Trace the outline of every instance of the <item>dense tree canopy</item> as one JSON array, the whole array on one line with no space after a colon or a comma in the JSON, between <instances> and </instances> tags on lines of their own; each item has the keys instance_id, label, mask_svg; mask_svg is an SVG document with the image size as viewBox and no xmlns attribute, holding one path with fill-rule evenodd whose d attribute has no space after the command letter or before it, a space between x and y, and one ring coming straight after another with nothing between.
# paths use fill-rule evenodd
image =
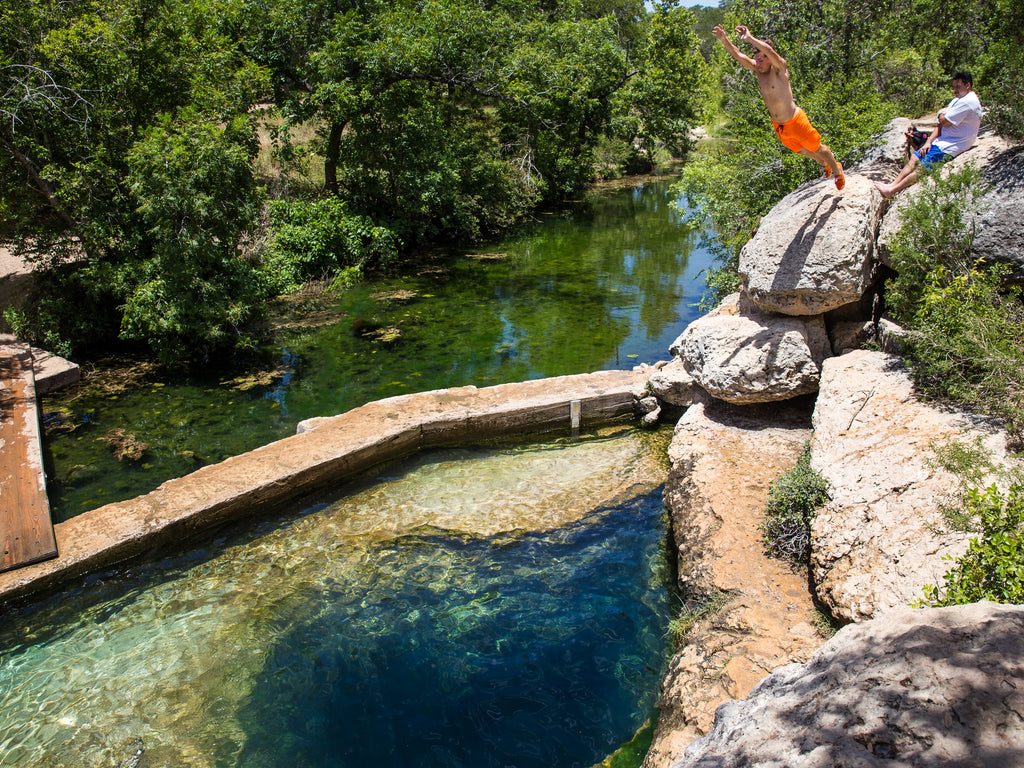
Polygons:
<instances>
[{"instance_id":1,"label":"dense tree canopy","mask_svg":"<svg viewBox=\"0 0 1024 768\"><path fill-rule=\"evenodd\" d=\"M94 0L74 4L23 0L0 16L0 144L3 169L0 191L5 233L41 263L43 292L23 328L48 328L76 342L112 333L146 342L166 356L203 353L244 336L243 327L264 295L292 284L279 278L290 247L273 236L266 248L242 248L257 232L262 200L255 163L257 114L280 115L273 124L279 163L320 158L323 180L315 185L292 183L287 173L277 179L270 196L293 200L288 220L310 220L293 206L326 194L341 199L328 218L344 215L343 230L374 232L364 250L329 251L304 262L333 268L372 266L382 241L407 247L426 240L481 238L516 222L535 205L577 195L594 177L594 151L600 142L617 142L622 167L651 167L656 148L685 153L689 128L699 123L706 78L689 12L666 2L649 13L640 0L545 1L399 0L395 2L316 0ZM69 298L94 310L84 316L60 311ZM292 281L316 276L300 269L284 270ZM300 142L293 137L312 128L316 141Z\"/></svg>"}]
</instances>

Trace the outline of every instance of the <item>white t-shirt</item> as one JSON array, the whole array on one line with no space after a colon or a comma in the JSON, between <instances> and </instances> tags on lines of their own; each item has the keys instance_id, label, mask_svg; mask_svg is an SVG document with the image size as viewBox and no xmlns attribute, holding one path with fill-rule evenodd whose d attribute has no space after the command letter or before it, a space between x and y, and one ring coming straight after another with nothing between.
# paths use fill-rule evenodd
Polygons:
<instances>
[{"instance_id":1,"label":"white t-shirt","mask_svg":"<svg viewBox=\"0 0 1024 768\"><path fill-rule=\"evenodd\" d=\"M950 102L945 111L945 119L954 125L943 127L940 135L932 144L948 155L955 156L965 151L973 145L979 131L982 109L979 98L973 90L963 97L954 99Z\"/></svg>"}]
</instances>

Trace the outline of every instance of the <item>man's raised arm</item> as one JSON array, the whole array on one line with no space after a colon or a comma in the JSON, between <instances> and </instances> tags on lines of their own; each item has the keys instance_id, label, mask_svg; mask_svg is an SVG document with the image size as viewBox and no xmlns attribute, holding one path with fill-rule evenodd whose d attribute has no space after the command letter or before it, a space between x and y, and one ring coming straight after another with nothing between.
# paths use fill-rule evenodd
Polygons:
<instances>
[{"instance_id":1,"label":"man's raised arm","mask_svg":"<svg viewBox=\"0 0 1024 768\"><path fill-rule=\"evenodd\" d=\"M747 27L741 25L736 28L738 38L762 52L776 69L784 73L788 71L788 65L785 59L780 56L770 44L755 37L750 33Z\"/></svg>"},{"instance_id":2,"label":"man's raised arm","mask_svg":"<svg viewBox=\"0 0 1024 768\"><path fill-rule=\"evenodd\" d=\"M755 65L753 59L741 52L734 43L728 39L727 35L722 25L717 25L713 30L714 34L723 45L729 54L743 66L750 70L755 70Z\"/></svg>"}]
</instances>

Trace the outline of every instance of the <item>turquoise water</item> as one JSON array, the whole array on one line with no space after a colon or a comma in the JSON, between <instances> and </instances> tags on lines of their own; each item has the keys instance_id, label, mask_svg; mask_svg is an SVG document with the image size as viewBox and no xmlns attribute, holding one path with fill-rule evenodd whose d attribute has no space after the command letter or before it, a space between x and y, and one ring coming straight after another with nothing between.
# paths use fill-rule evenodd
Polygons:
<instances>
[{"instance_id":1,"label":"turquoise water","mask_svg":"<svg viewBox=\"0 0 1024 768\"><path fill-rule=\"evenodd\" d=\"M397 394L471 384L479 386L606 369L623 369L668 358L668 345L698 313L694 307L705 287L699 275L712 259L672 203L666 178L636 188L598 194L576 213L550 216L518 237L468 253L453 253L426 260L408 276L383 280L354 289L338 299L311 298L295 324L268 331L257 356L256 380L244 378L253 371L222 367L215 362L184 377L144 378L115 397L72 393L66 431L53 429L54 418L43 414L48 427L44 447L53 517L57 522L98 506L150 491L165 480L291 434L300 420L343 412L364 403ZM100 439L112 429L121 429L149 446L140 461L119 461ZM374 336L390 329L397 331L397 338ZM57 407L48 399L43 411Z\"/></svg>"},{"instance_id":2,"label":"turquoise water","mask_svg":"<svg viewBox=\"0 0 1024 768\"><path fill-rule=\"evenodd\" d=\"M7 613L0 634L0 766L116 767L143 749L142 767L190 766L407 768L435 766L590 767L628 741L651 715L668 652L666 633L672 602L662 489L666 437L619 430L608 435L545 444L431 452L386 469L379 476L199 542L188 552L118 572L93 575L86 584L29 609Z\"/></svg>"}]
</instances>

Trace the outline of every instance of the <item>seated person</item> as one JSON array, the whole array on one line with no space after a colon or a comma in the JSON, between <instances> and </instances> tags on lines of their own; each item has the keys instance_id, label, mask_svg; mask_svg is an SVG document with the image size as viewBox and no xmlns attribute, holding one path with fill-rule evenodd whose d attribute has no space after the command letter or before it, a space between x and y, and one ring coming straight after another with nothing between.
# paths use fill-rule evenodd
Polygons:
<instances>
[{"instance_id":1,"label":"seated person","mask_svg":"<svg viewBox=\"0 0 1024 768\"><path fill-rule=\"evenodd\" d=\"M982 110L977 94L972 90L973 81L970 73L959 72L954 75L952 83L954 98L939 114L939 124L918 151L913 153L908 163L894 181L888 184L873 182L884 198L888 198L918 181L917 165L918 161L929 170L960 154L973 146L979 130Z\"/></svg>"}]
</instances>

